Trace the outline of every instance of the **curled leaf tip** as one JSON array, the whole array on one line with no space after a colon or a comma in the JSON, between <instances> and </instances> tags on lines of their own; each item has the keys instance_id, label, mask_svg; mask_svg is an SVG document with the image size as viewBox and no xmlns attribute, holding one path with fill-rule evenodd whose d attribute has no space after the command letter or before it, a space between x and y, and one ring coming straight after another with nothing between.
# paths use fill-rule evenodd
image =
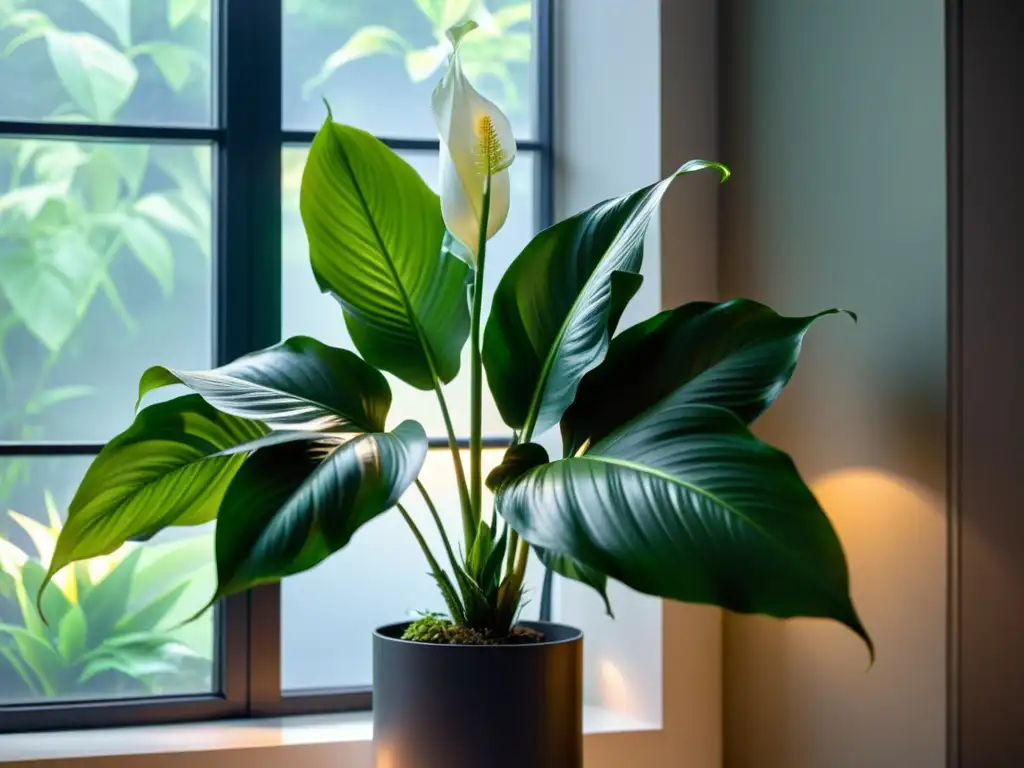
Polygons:
<instances>
[{"instance_id":1,"label":"curled leaf tip","mask_svg":"<svg viewBox=\"0 0 1024 768\"><path fill-rule=\"evenodd\" d=\"M326 97L322 97L322 100L326 108L327 112L327 118L328 122L333 122L333 116L332 109L329 102Z\"/></svg>"},{"instance_id":2,"label":"curled leaf tip","mask_svg":"<svg viewBox=\"0 0 1024 768\"><path fill-rule=\"evenodd\" d=\"M454 50L457 51L460 44L466 35L478 28L479 26L474 20L468 20L460 24L455 25L448 29L446 33L447 38L452 45Z\"/></svg>"}]
</instances>

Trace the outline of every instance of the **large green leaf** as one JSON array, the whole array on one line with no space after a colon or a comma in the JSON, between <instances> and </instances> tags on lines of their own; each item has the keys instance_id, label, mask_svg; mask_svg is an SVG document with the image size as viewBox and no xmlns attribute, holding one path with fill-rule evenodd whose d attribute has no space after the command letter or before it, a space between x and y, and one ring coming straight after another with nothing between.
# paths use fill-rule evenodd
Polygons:
<instances>
[{"instance_id":1,"label":"large green leaf","mask_svg":"<svg viewBox=\"0 0 1024 768\"><path fill-rule=\"evenodd\" d=\"M841 311L832 309L807 317L783 317L765 305L743 298L723 303L695 302L664 312L622 332L611 342L606 359L583 378L572 405L565 412L561 425L566 457L576 452L586 440L597 441L682 387L674 401L724 406L749 424L768 408L792 376L798 360L804 335L815 319Z\"/></svg>"},{"instance_id":2,"label":"large green leaf","mask_svg":"<svg viewBox=\"0 0 1024 768\"><path fill-rule=\"evenodd\" d=\"M458 374L461 352L470 331L466 285L470 267L441 248L445 231L439 200L412 167L367 132L334 123L329 117L312 142L302 180L300 207L309 242L311 265L321 290L333 294L342 306L350 337L366 361L420 389L433 389L437 380L448 383Z\"/></svg>"},{"instance_id":3,"label":"large green leaf","mask_svg":"<svg viewBox=\"0 0 1024 768\"><path fill-rule=\"evenodd\" d=\"M38 338L52 353L60 350L77 327L106 274L106 267L102 258L79 232L68 231L47 240L28 241L14 240L0 247L0 290L28 331Z\"/></svg>"},{"instance_id":4,"label":"large green leaf","mask_svg":"<svg viewBox=\"0 0 1024 768\"><path fill-rule=\"evenodd\" d=\"M220 597L311 568L332 553L345 546L358 528L393 506L416 478L425 459L428 443L424 429L415 421L405 421L390 433L365 434L331 450L315 442L282 444L257 451L239 471L224 499L216 528L216 549Z\"/></svg>"},{"instance_id":5,"label":"large green leaf","mask_svg":"<svg viewBox=\"0 0 1024 768\"><path fill-rule=\"evenodd\" d=\"M391 390L384 376L352 352L325 345L311 338L299 336L243 357L222 367L202 372L184 372L155 365L144 373L139 385L139 399L153 389L170 384L181 383L191 388L218 410L234 416L261 421L274 428L283 428L356 433L382 431L391 401Z\"/></svg>"},{"instance_id":6,"label":"large green leaf","mask_svg":"<svg viewBox=\"0 0 1024 768\"><path fill-rule=\"evenodd\" d=\"M142 409L130 428L110 441L92 463L72 501L46 577L47 581L68 563L112 552L130 539L147 536L171 525L196 525L213 520L232 478L245 459L245 455L213 456L220 451L264 434L264 425L220 413L197 395L188 395Z\"/></svg>"},{"instance_id":7,"label":"large green leaf","mask_svg":"<svg viewBox=\"0 0 1024 768\"><path fill-rule=\"evenodd\" d=\"M644 237L653 214L672 181L680 175L709 168L718 169L725 178L729 171L714 162L691 161L665 180L623 197L603 202L538 234L517 258L499 283L485 330L483 359L492 393L506 425L524 432L527 439L555 425L573 399L580 379L604 358L617 318L639 286Z\"/></svg>"},{"instance_id":8,"label":"large green leaf","mask_svg":"<svg viewBox=\"0 0 1024 768\"><path fill-rule=\"evenodd\" d=\"M670 398L596 444L584 455L544 465L503 487L497 499L501 513L529 544L571 557L642 592L683 601L710 604L743 613L760 613L778 617L804 616L830 618L843 623L871 644L851 602L845 556L832 526L788 456L755 438L733 413L715 406L674 403Z\"/></svg>"},{"instance_id":9,"label":"large green leaf","mask_svg":"<svg viewBox=\"0 0 1024 768\"><path fill-rule=\"evenodd\" d=\"M107 122L113 119L130 95L138 78L137 68L128 57L102 40L90 34L66 32L58 29L47 29L44 34L47 43L51 61L63 86L81 109L93 120Z\"/></svg>"}]
</instances>

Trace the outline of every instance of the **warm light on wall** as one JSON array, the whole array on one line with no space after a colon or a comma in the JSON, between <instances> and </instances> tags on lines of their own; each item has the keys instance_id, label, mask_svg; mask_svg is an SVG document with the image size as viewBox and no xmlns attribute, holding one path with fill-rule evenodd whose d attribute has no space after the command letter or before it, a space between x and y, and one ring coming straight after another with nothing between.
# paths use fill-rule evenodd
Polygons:
<instances>
[{"instance_id":1,"label":"warm light on wall","mask_svg":"<svg viewBox=\"0 0 1024 768\"><path fill-rule=\"evenodd\" d=\"M387 746L376 745L375 762L375 768L397 768L397 761L393 756L391 751Z\"/></svg>"},{"instance_id":2,"label":"warm light on wall","mask_svg":"<svg viewBox=\"0 0 1024 768\"><path fill-rule=\"evenodd\" d=\"M935 587L945 579L945 560L935 554L943 552L946 533L945 501L941 492L892 473L866 466L837 470L816 478L809 484L838 532L849 562L852 594L863 621L872 633L877 647L876 677L897 672L888 668L897 657L893 650L909 641L905 618L908 613L919 613L921 627L942 631L943 591ZM790 638L798 643L801 653L833 659L840 652L845 662L827 664L832 674L858 675L866 661L854 638L845 637L841 629L822 622L792 622ZM922 650L919 663L942 663L941 657L932 661ZM931 642L932 654L939 647Z\"/></svg>"},{"instance_id":3,"label":"warm light on wall","mask_svg":"<svg viewBox=\"0 0 1024 768\"><path fill-rule=\"evenodd\" d=\"M598 662L597 669L597 693L602 706L623 716L636 717L642 717L644 713L632 687L621 669L613 662L607 659L603 659Z\"/></svg>"}]
</instances>

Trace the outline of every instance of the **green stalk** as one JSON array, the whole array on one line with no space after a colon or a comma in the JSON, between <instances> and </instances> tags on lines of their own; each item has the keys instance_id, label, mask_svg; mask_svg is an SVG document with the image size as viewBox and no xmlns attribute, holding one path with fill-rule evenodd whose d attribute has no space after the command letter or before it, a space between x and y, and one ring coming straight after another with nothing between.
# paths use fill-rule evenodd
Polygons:
<instances>
[{"instance_id":1,"label":"green stalk","mask_svg":"<svg viewBox=\"0 0 1024 768\"><path fill-rule=\"evenodd\" d=\"M473 515L470 497L460 453L450 414L438 379L434 377L435 390L446 428L449 447L453 460L460 500L464 533L467 551L475 538L476 526Z\"/></svg>"},{"instance_id":2,"label":"green stalk","mask_svg":"<svg viewBox=\"0 0 1024 768\"><path fill-rule=\"evenodd\" d=\"M521 586L525 580L525 574L528 562L528 558L530 549L529 544L525 541L519 541L519 549L514 571L514 577L517 584Z\"/></svg>"},{"instance_id":3,"label":"green stalk","mask_svg":"<svg viewBox=\"0 0 1024 768\"><path fill-rule=\"evenodd\" d=\"M402 515L420 546L432 570L436 580L455 623L464 623L465 619L464 609L459 600L456 592L447 575L441 567L432 553L424 537L408 512L401 504L396 504L397 508Z\"/></svg>"},{"instance_id":4,"label":"green stalk","mask_svg":"<svg viewBox=\"0 0 1024 768\"><path fill-rule=\"evenodd\" d=\"M415 483L421 494L433 518L437 528L440 534L449 560L454 572L458 574L459 566L445 528L435 505L421 481L417 478Z\"/></svg>"},{"instance_id":5,"label":"green stalk","mask_svg":"<svg viewBox=\"0 0 1024 768\"><path fill-rule=\"evenodd\" d=\"M489 171L484 180L484 186L480 229L475 270L470 334L471 354L471 389L470 476L471 504L474 516L474 521L478 523L482 516L482 392L483 382L480 331L487 235L491 194L491 175ZM467 540L467 551L473 542Z\"/></svg>"},{"instance_id":6,"label":"green stalk","mask_svg":"<svg viewBox=\"0 0 1024 768\"><path fill-rule=\"evenodd\" d=\"M519 535L515 530L510 527L510 532L506 557L505 572L507 576L511 576L514 571L517 546L520 540Z\"/></svg>"}]
</instances>

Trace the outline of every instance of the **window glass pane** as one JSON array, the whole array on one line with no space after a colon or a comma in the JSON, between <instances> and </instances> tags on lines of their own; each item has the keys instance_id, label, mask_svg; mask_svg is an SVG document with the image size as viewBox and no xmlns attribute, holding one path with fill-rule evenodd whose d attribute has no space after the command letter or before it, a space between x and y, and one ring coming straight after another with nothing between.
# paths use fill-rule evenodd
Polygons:
<instances>
[{"instance_id":1,"label":"window glass pane","mask_svg":"<svg viewBox=\"0 0 1024 768\"><path fill-rule=\"evenodd\" d=\"M211 32L212 0L0 0L0 64L0 83L31 83L30 87L6 87L0 107L0 119L179 125L209 124L211 117Z\"/></svg>"},{"instance_id":2,"label":"window glass pane","mask_svg":"<svg viewBox=\"0 0 1024 768\"><path fill-rule=\"evenodd\" d=\"M0 140L0 440L105 440L130 424L139 375L150 365L157 363L203 369L211 363L211 213L210 190L211 154L209 146L151 145L113 142L98 143L40 140Z\"/></svg>"},{"instance_id":3,"label":"window glass pane","mask_svg":"<svg viewBox=\"0 0 1024 768\"><path fill-rule=\"evenodd\" d=\"M377 627L415 617L418 612L446 610L423 555L401 515L393 511L380 516L359 530L348 547L308 572L291 577L282 582L282 685L285 690L369 686L372 678L371 635ZM421 477L440 514L454 546L461 537L461 518L450 453L444 449L429 452ZM402 502L424 534L438 562L446 562L443 546L427 508L415 489L404 496ZM527 573L525 619L535 619L538 614L543 567L533 559ZM486 473L500 462L504 450L485 450L483 466ZM485 519L490 519L492 496L485 489ZM462 460L468 468L468 454Z\"/></svg>"},{"instance_id":4,"label":"window glass pane","mask_svg":"<svg viewBox=\"0 0 1024 768\"><path fill-rule=\"evenodd\" d=\"M462 45L464 69L477 87L508 114L518 138L533 136L535 92L535 64L531 17L534 11L529 0L301 0L284 0L283 53L283 116L286 129L317 129L325 117L323 97L330 101L335 118L382 136L430 138L437 137L429 107L429 95L444 68L449 47L445 37L446 28L470 16L481 25Z\"/></svg>"},{"instance_id":5,"label":"window glass pane","mask_svg":"<svg viewBox=\"0 0 1024 768\"><path fill-rule=\"evenodd\" d=\"M284 188L283 205L283 333L285 338L295 335L310 335L332 345L352 348L339 305L334 299L319 292L308 261L308 248L298 208L299 185L307 151L299 148L286 148L283 157ZM511 201L509 215L503 228L488 244L483 317L487 317L490 299L502 274L534 234L534 158L530 153L520 152L511 168ZM396 424L405 418L414 418L423 424L429 435L445 435L444 423L438 410L435 393L415 389L389 376L394 395L390 424ZM445 389L456 433L469 435L469 354L467 344L459 376ZM435 189L437 169L437 153L420 152L402 154ZM508 435L489 393L484 391L483 427L485 434Z\"/></svg>"},{"instance_id":6,"label":"window glass pane","mask_svg":"<svg viewBox=\"0 0 1024 768\"><path fill-rule=\"evenodd\" d=\"M42 623L35 607L35 595L70 500L91 459L87 457L20 458L0 457L0 592L0 706L85 698L98 699L205 693L213 691L214 623L212 610L186 626L177 626L203 607L215 588L212 527L176 529L142 544L128 544L112 554L69 567L60 573L44 593L43 604L49 625Z\"/></svg>"}]
</instances>

